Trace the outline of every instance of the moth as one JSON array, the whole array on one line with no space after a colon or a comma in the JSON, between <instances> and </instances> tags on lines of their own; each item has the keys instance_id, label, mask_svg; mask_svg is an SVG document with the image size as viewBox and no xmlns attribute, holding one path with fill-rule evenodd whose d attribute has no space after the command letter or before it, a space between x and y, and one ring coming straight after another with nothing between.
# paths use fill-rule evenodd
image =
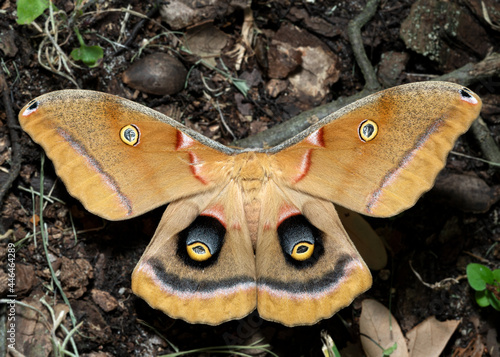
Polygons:
<instances>
[{"instance_id":1,"label":"moth","mask_svg":"<svg viewBox=\"0 0 500 357\"><path fill-rule=\"evenodd\" d=\"M175 318L180 318L192 323L215 324L243 317L257 309L262 318L291 326L313 324L334 314L371 286L371 274L343 227L332 202L362 214L377 217L393 216L414 205L418 198L431 188L458 136L466 131L479 114L482 102L475 93L459 85L443 82L423 82L391 88L362 99L335 112L284 143L270 149L248 149L230 148L207 138L166 116L139 104L109 94L83 90L65 90L45 94L29 102L20 112L19 120L23 128L46 152L71 195L79 199L90 212L109 220L122 220L138 216L159 206L169 203L154 236L132 274L132 290L152 306Z\"/></svg>"}]
</instances>

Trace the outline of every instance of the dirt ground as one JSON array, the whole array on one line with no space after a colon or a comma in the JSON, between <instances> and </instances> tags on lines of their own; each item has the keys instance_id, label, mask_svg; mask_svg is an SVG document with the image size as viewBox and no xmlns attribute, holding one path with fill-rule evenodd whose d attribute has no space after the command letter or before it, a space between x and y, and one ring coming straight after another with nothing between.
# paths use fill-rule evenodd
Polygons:
<instances>
[{"instance_id":1,"label":"dirt ground","mask_svg":"<svg viewBox=\"0 0 500 357\"><path fill-rule=\"evenodd\" d=\"M467 66L474 66L499 51L500 6L495 2L472 1L404 0L382 1L361 32L362 43L352 44L347 33L348 24L366 7L365 1L254 1L246 12L244 1L199 1L186 20L173 19L156 11L150 15L154 21L141 21L140 14L149 14L154 4L133 0L128 14L123 10L129 4L119 0L86 3L79 13L72 1L54 1L57 8L68 16L58 24L57 44L66 57L79 44L73 28L77 26L87 46L100 45L105 54L92 69L77 60L68 64L70 72L59 62L62 58L44 32L48 10L32 24L18 25L14 0L0 1L0 49L2 70L9 93L0 106L0 183L14 180L2 194L0 257L3 266L1 298L7 298L7 253L11 243L16 243L16 300L43 310L47 321L36 312L17 306L16 352L10 352L10 356L39 356L58 355L50 338L62 341L68 333L51 319L42 296L68 331L73 328L72 317L81 324L72 338L80 356L159 356L178 351L206 349L190 355L222 355L221 348L233 345L268 344L267 349L279 356L322 356L321 330L329 333L344 357L361 355L359 324L362 300L372 298L389 308L404 333L428 317L461 321L442 352L442 356L499 356L500 313L489 307L480 309L464 274L468 262L482 263L493 269L500 268L500 239L499 212L500 185L498 168L474 158L489 158L472 130L458 140L454 150L472 157L451 155L436 188L423 196L414 207L391 219L366 219L386 243L389 258L386 267L373 273L373 287L333 317L311 326L290 328L260 319L256 313L242 320L211 326L190 324L154 310L131 292L131 273L155 231L164 207L127 221L108 222L86 211L80 203L68 194L49 161L45 160L43 181L45 193L56 199L46 199L42 217L49 235L46 251L39 232L33 239L33 223L39 224L40 183L42 150L17 125L17 113L30 99L51 91L78 87L120 95L166 114L209 137L227 145L280 124L305 111L361 91L367 81L352 51L357 45L367 56L379 88L436 78ZM482 117L497 144L500 137L500 65L485 73L478 66L456 81L477 92L484 102ZM184 69L160 74L164 80L156 87L141 82L158 62L139 69L139 84L122 74L141 58L154 53L170 53ZM322 54L311 68L299 48L312 48ZM70 304L65 303L50 274L48 258ZM15 112L17 139L11 135L7 105ZM424 285L412 270L412 266L426 284L434 284L450 278L458 279L433 288ZM249 87L247 98L238 89L236 78L245 80ZM312 78L306 89L300 84L307 80L296 75L307 70ZM7 328L8 305L3 304L2 320ZM244 350L251 355L269 355L261 349ZM205 348L221 346L218 353ZM151 94L161 85L162 94ZM16 160L20 160L20 171L16 173ZM75 354L71 343L64 347ZM250 35L247 20L253 21ZM0 357L7 352L4 345Z\"/></svg>"}]
</instances>

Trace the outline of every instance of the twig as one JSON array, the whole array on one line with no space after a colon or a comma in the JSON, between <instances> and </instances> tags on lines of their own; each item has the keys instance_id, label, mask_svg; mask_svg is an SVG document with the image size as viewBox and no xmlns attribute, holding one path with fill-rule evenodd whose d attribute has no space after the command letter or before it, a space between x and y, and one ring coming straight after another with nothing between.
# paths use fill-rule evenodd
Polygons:
<instances>
[{"instance_id":1,"label":"twig","mask_svg":"<svg viewBox=\"0 0 500 357\"><path fill-rule=\"evenodd\" d=\"M130 17L130 13L128 12L126 12L123 19L121 23L120 29L120 33L118 38L116 41L116 42L121 44L122 38L125 34L128 21ZM132 5L128 3L127 10L130 10L132 7ZM121 46L122 48L126 48L126 46L122 45Z\"/></svg>"},{"instance_id":2,"label":"twig","mask_svg":"<svg viewBox=\"0 0 500 357\"><path fill-rule=\"evenodd\" d=\"M14 180L18 177L21 166L21 155L20 138L16 129L15 129L17 122L14 115L10 100L10 90L4 76L0 71L0 90L2 93L2 99L7 118L7 122L9 129L10 138L12 150L12 155L10 172L8 178L0 188L0 207L2 206L5 194L10 188ZM4 233L5 229L0 221L0 233Z\"/></svg>"},{"instance_id":3,"label":"twig","mask_svg":"<svg viewBox=\"0 0 500 357\"><path fill-rule=\"evenodd\" d=\"M220 117L220 119L225 129L232 135L233 139L237 137L235 135L229 126L226 122L224 118L224 116L220 108L220 106L218 101L216 98L216 108L219 113Z\"/></svg>"},{"instance_id":4,"label":"twig","mask_svg":"<svg viewBox=\"0 0 500 357\"><path fill-rule=\"evenodd\" d=\"M488 89L489 81L499 74L500 62L500 53L492 53L482 60L482 61L475 64L468 64L454 71L439 77L439 80L453 82L461 84L465 86L469 86L474 83L481 82Z\"/></svg>"},{"instance_id":5,"label":"twig","mask_svg":"<svg viewBox=\"0 0 500 357\"><path fill-rule=\"evenodd\" d=\"M411 260L410 259L409 264L411 269L421 283L427 287L432 289L435 290L445 289L450 287L451 285L460 283L459 282L459 280L465 279L467 275L463 275L456 277L458 278L446 278L436 283L432 284L427 283L423 280L418 272L413 268Z\"/></svg>"},{"instance_id":6,"label":"twig","mask_svg":"<svg viewBox=\"0 0 500 357\"><path fill-rule=\"evenodd\" d=\"M500 150L497 145L495 141L491 135L489 129L486 124L480 116L472 125L471 130L483 153L487 160L496 163L500 163ZM490 167L496 170L500 170L500 167L494 165L490 165Z\"/></svg>"},{"instance_id":7,"label":"twig","mask_svg":"<svg viewBox=\"0 0 500 357\"><path fill-rule=\"evenodd\" d=\"M146 18L142 18L134 27L129 37L125 42L122 47L115 52L114 55L117 56L121 54L125 51L129 49L130 46L133 42L138 34L140 30L152 17L156 16L159 10L159 2L155 2L152 9L146 14Z\"/></svg>"},{"instance_id":8,"label":"twig","mask_svg":"<svg viewBox=\"0 0 500 357\"><path fill-rule=\"evenodd\" d=\"M0 241L4 239L6 239L10 237L10 236L14 234L14 230L12 229L7 230L4 234L0 234Z\"/></svg>"},{"instance_id":9,"label":"twig","mask_svg":"<svg viewBox=\"0 0 500 357\"><path fill-rule=\"evenodd\" d=\"M381 88L376 76L375 71L371 63L366 54L361 35L361 29L375 14L380 0L369 0L366 5L364 10L354 19L349 22L348 29L348 34L352 49L354 53L357 62L363 74L365 81L365 87L366 89L375 91Z\"/></svg>"},{"instance_id":10,"label":"twig","mask_svg":"<svg viewBox=\"0 0 500 357\"><path fill-rule=\"evenodd\" d=\"M243 139L234 141L231 145L236 147L255 148L262 148L275 146L299 133L318 121L339 109L347 105L372 93L372 91L364 90L350 97L342 97L336 100L326 104L301 113L293 118L271 128L259 133Z\"/></svg>"},{"instance_id":11,"label":"twig","mask_svg":"<svg viewBox=\"0 0 500 357\"><path fill-rule=\"evenodd\" d=\"M472 253L468 251L464 251L464 253L469 255L474 258L482 262L483 263L487 264L491 266L495 265L489 260L477 255Z\"/></svg>"},{"instance_id":12,"label":"twig","mask_svg":"<svg viewBox=\"0 0 500 357\"><path fill-rule=\"evenodd\" d=\"M67 79L73 83L78 89L79 87L73 75L70 65L73 67L81 68L69 59L61 48L58 43L58 26L55 19L52 6L49 7L50 15L46 20L43 32L45 36L41 42L38 49L38 61L40 65L46 69ZM49 43L53 44L52 47L48 46L45 49L45 57L43 52L44 46ZM60 70L63 66L67 73ZM48 62L43 64L43 57ZM53 27L51 32L49 28L50 24ZM61 13L65 13L59 10L56 15ZM59 68L54 68L55 64ZM38 26L37 28L41 30Z\"/></svg>"},{"instance_id":13,"label":"twig","mask_svg":"<svg viewBox=\"0 0 500 357\"><path fill-rule=\"evenodd\" d=\"M495 162L483 159L473 156L468 155L458 152L452 150L450 153L451 154L458 156L464 157L468 159L474 160L489 164L489 165L494 166L500 167L500 162Z\"/></svg>"}]
</instances>

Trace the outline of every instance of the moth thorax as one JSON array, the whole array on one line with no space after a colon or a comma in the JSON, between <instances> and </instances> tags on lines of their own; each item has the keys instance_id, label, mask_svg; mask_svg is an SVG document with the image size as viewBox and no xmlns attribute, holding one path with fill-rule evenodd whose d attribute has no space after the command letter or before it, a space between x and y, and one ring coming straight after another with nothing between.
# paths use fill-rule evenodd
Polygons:
<instances>
[{"instance_id":1,"label":"moth thorax","mask_svg":"<svg viewBox=\"0 0 500 357\"><path fill-rule=\"evenodd\" d=\"M258 231L261 206L261 203L259 199L254 199L249 202L244 204L245 215L249 232L254 250L255 250Z\"/></svg>"},{"instance_id":2,"label":"moth thorax","mask_svg":"<svg viewBox=\"0 0 500 357\"><path fill-rule=\"evenodd\" d=\"M246 152L236 156L234 160L234 176L243 183L248 182L252 182L255 184L259 182L263 182L269 178L271 171L269 161L269 156L265 154L252 152Z\"/></svg>"}]
</instances>

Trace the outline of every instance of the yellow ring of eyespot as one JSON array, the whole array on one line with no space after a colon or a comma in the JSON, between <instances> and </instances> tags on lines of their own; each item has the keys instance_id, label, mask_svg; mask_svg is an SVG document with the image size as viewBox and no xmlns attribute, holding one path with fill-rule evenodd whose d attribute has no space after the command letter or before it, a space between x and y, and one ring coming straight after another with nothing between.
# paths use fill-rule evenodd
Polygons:
<instances>
[{"instance_id":1,"label":"yellow ring of eyespot","mask_svg":"<svg viewBox=\"0 0 500 357\"><path fill-rule=\"evenodd\" d=\"M314 251L314 244L309 243L305 242L300 242L295 245L291 254L292 258L299 261L303 261L310 258L312 255ZM303 247L307 247L307 250L304 252L298 252L298 250Z\"/></svg>"},{"instance_id":2,"label":"yellow ring of eyespot","mask_svg":"<svg viewBox=\"0 0 500 357\"><path fill-rule=\"evenodd\" d=\"M370 120L364 120L360 125L358 131L359 136L361 140L365 142L373 140L377 135L378 133L378 126L374 121ZM370 132L372 133L365 133L365 128L369 126L373 127L373 131Z\"/></svg>"},{"instance_id":3,"label":"yellow ring of eyespot","mask_svg":"<svg viewBox=\"0 0 500 357\"><path fill-rule=\"evenodd\" d=\"M212 257L212 255L206 245L200 242L196 242L189 245L187 245L187 252L190 258L196 261L204 261ZM201 251L201 250L205 251L202 254ZM200 252L197 252L197 250L200 251Z\"/></svg>"},{"instance_id":4,"label":"yellow ring of eyespot","mask_svg":"<svg viewBox=\"0 0 500 357\"><path fill-rule=\"evenodd\" d=\"M123 127L120 131L120 137L123 142L128 145L133 146L137 145L139 141L139 130L135 125L131 124ZM130 131L132 131L132 136L130 136Z\"/></svg>"}]
</instances>

